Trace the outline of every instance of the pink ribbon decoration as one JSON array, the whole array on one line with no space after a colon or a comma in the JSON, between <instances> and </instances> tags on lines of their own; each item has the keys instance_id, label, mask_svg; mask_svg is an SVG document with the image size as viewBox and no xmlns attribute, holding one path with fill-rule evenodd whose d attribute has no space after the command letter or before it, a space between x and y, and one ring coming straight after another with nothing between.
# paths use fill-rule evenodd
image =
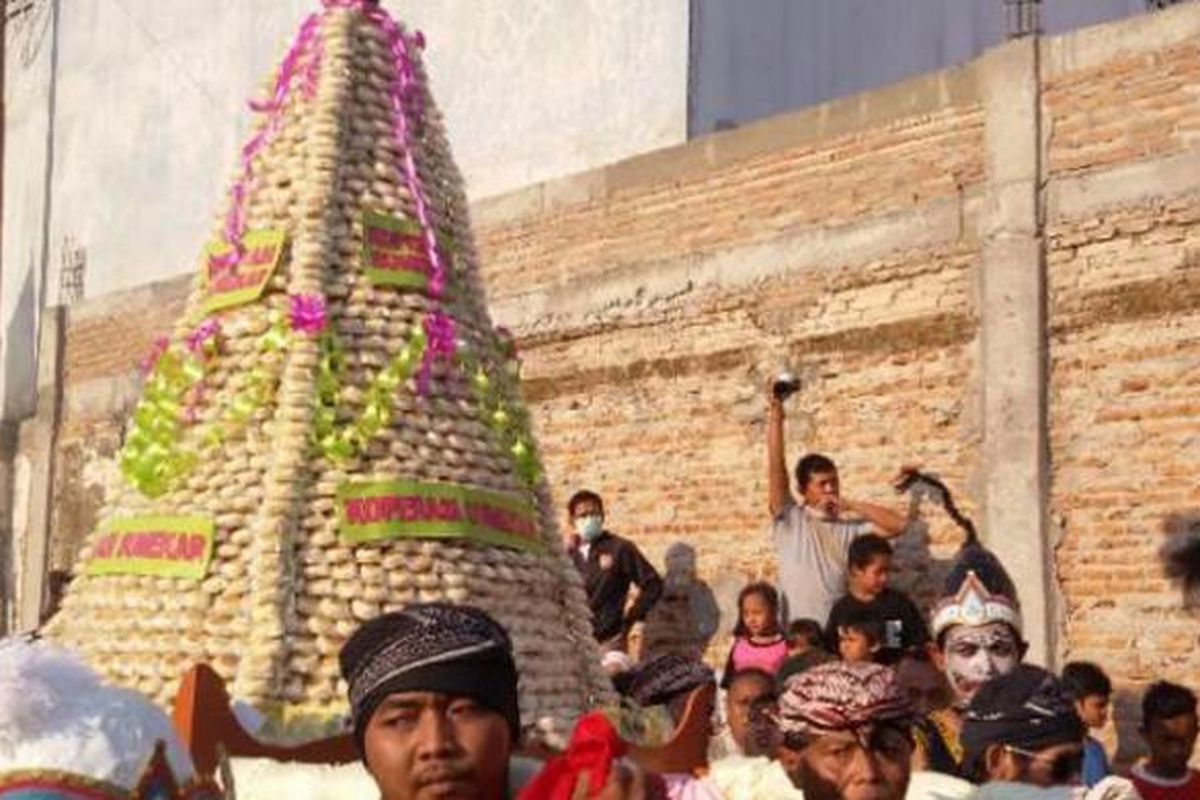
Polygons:
<instances>
[{"instance_id":1,"label":"pink ribbon decoration","mask_svg":"<svg viewBox=\"0 0 1200 800\"><path fill-rule=\"evenodd\" d=\"M215 318L210 317L199 324L186 338L186 345L190 352L194 354L199 354L209 340L215 337L219 334L221 329L220 322Z\"/></svg>"},{"instance_id":2,"label":"pink ribbon decoration","mask_svg":"<svg viewBox=\"0 0 1200 800\"><path fill-rule=\"evenodd\" d=\"M440 299L445 289L447 277L446 266L433 223L427 198L414 156L413 118L419 118L424 112L424 92L410 52L410 46L424 47L424 37L417 33L410 41L397 23L385 11L369 0L358 0L368 17L381 27L390 43L395 72L389 94L393 110L394 127L393 134L403 158L400 172L414 203L416 215L422 229L424 244L430 267L427 286L428 293L435 302ZM427 393L432 364L437 358L452 359L456 351L453 320L438 308L426 317L425 327L429 338L418 377L418 392Z\"/></svg>"},{"instance_id":3,"label":"pink ribbon decoration","mask_svg":"<svg viewBox=\"0 0 1200 800\"><path fill-rule=\"evenodd\" d=\"M307 335L316 335L322 332L326 326L327 316L327 308L324 298L318 295L292 295L290 313L291 328L295 332Z\"/></svg>"},{"instance_id":4,"label":"pink ribbon decoration","mask_svg":"<svg viewBox=\"0 0 1200 800\"><path fill-rule=\"evenodd\" d=\"M453 319L440 310L436 310L425 316L424 327L427 337L427 345L417 378L417 389L422 396L428 392L433 364L436 359L442 358L448 361L453 358L456 350L455 332L457 328Z\"/></svg>"},{"instance_id":5,"label":"pink ribbon decoration","mask_svg":"<svg viewBox=\"0 0 1200 800\"><path fill-rule=\"evenodd\" d=\"M149 353L138 362L139 371L143 377L149 375L154 369L158 362L169 347L170 343L168 337L164 336L159 336L155 340Z\"/></svg>"},{"instance_id":6,"label":"pink ribbon decoration","mask_svg":"<svg viewBox=\"0 0 1200 800\"><path fill-rule=\"evenodd\" d=\"M249 106L253 111L268 114L267 121L242 149L240 159L241 173L231 188L231 206L226 218L225 237L230 249L227 253L213 260L218 266L235 267L244 255L243 239L246 229L245 204L249 186L253 178L253 161L278 133L282 124L282 112L290 93L300 59L313 51L303 75L305 96L310 99L315 94L320 65L319 41L317 34L321 18L315 13L306 19L281 64L271 99L264 103L250 101ZM319 50L312 50L315 41Z\"/></svg>"}]
</instances>

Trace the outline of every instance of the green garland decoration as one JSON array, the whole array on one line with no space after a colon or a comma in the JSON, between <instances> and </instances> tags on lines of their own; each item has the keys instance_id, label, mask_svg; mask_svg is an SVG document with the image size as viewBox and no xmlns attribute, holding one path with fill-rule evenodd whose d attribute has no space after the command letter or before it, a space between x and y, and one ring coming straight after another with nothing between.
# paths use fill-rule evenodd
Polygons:
<instances>
[{"instance_id":1,"label":"green garland decoration","mask_svg":"<svg viewBox=\"0 0 1200 800\"><path fill-rule=\"evenodd\" d=\"M482 418L512 460L518 474L528 489L535 489L542 478L536 446L531 431L532 427L529 413L519 399L520 361L510 349L500 369L489 373L481 361L462 346L458 350L460 363L469 376L472 389Z\"/></svg>"},{"instance_id":2,"label":"green garland decoration","mask_svg":"<svg viewBox=\"0 0 1200 800\"><path fill-rule=\"evenodd\" d=\"M159 356L147 379L144 392L133 415L131 426L118 458L119 467L128 481L149 498L161 496L191 471L195 464L195 455L180 449L177 445L185 425L185 398L200 384L205 374L204 362L191 353L182 352L176 347L168 347Z\"/></svg>"},{"instance_id":3,"label":"green garland decoration","mask_svg":"<svg viewBox=\"0 0 1200 800\"><path fill-rule=\"evenodd\" d=\"M196 396L207 375L208 362L221 349L215 333L195 348L181 348L178 344L167 346L158 357L149 375L118 459L119 468L128 482L148 497L156 498L179 486L201 460L200 450L210 450L222 445L233 435L243 429L274 396L279 383L283 359L277 359L276 369L270 370L260 365L246 373L242 385L210 423L193 423L197 405L187 398ZM269 328L258 340L258 362L269 361L268 354L286 352L293 335L284 316L275 310L269 313ZM200 448L185 444L184 439L187 434Z\"/></svg>"},{"instance_id":4,"label":"green garland decoration","mask_svg":"<svg viewBox=\"0 0 1200 800\"><path fill-rule=\"evenodd\" d=\"M312 442L317 451L332 461L346 461L360 453L372 439L391 424L394 414L395 394L421 363L427 344L427 338L423 325L416 325L410 339L382 370L374 376L366 390L363 408L355 420L344 427L338 428L339 405L345 362L344 353L335 335L328 331L322 335L317 378L317 393Z\"/></svg>"}]
</instances>

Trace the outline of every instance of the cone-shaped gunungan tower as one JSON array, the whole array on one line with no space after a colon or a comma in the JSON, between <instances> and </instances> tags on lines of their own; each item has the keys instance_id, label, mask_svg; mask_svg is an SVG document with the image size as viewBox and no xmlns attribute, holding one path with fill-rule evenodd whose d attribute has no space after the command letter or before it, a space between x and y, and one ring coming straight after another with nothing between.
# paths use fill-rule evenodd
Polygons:
<instances>
[{"instance_id":1,"label":"cone-shaped gunungan tower","mask_svg":"<svg viewBox=\"0 0 1200 800\"><path fill-rule=\"evenodd\" d=\"M414 601L443 600L482 606L509 629L520 671L523 723L564 724L611 691L601 671L580 581L562 549L517 386L515 352L488 317L460 174L452 161L441 117L427 90L420 41L369 1L327 0L302 28L255 109L261 115L219 216L184 318L147 359L145 391L128 430L97 530L88 539L59 614L46 626L47 635L78 650L107 677L168 703L184 670L206 660L224 676L233 695L254 705L292 732L336 719L345 710L336 652L361 621ZM277 267L255 297L263 270L278 255Z\"/></svg>"}]
</instances>

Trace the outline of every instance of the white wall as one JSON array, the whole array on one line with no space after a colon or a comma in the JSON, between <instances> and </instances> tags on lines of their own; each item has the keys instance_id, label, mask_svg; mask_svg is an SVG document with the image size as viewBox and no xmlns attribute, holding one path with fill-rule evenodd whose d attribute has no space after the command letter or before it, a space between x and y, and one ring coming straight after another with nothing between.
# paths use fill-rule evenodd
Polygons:
<instances>
[{"instance_id":1,"label":"white wall","mask_svg":"<svg viewBox=\"0 0 1200 800\"><path fill-rule=\"evenodd\" d=\"M49 126L51 29L48 24L30 64L22 65L10 30L8 54L3 272L0 288L7 386L33 389L34 312L46 231L47 303L58 302L59 268L67 238L83 249L86 260L85 298L188 272L198 255L252 119L244 104L280 59L304 16L321 7L315 0L60 0L48 232L44 227L46 156ZM472 199L488 196L680 142L686 138L688 31L688 0L384 0L393 15L426 33L429 74ZM37 0L45 20L55 0ZM27 283L31 291L27 307L19 305Z\"/></svg>"}]
</instances>

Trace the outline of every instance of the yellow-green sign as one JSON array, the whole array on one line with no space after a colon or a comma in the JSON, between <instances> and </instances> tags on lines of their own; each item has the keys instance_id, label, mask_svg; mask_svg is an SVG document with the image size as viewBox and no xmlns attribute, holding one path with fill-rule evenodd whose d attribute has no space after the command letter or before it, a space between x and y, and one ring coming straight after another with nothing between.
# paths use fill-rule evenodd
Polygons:
<instances>
[{"instance_id":1,"label":"yellow-green sign","mask_svg":"<svg viewBox=\"0 0 1200 800\"><path fill-rule=\"evenodd\" d=\"M344 543L353 544L397 538L455 538L472 540L487 544L522 549L540 549L542 545L538 535L536 514L530 502L522 497L452 484L405 481L356 481L342 484L338 489L339 534Z\"/></svg>"},{"instance_id":2,"label":"yellow-green sign","mask_svg":"<svg viewBox=\"0 0 1200 800\"><path fill-rule=\"evenodd\" d=\"M363 213L363 262L368 279L374 284L422 290L427 287L431 267L423 230L418 222L367 209ZM448 268L450 266L451 250L449 239L439 235L438 240Z\"/></svg>"},{"instance_id":3,"label":"yellow-green sign","mask_svg":"<svg viewBox=\"0 0 1200 800\"><path fill-rule=\"evenodd\" d=\"M203 306L205 314L255 301L262 295L268 282L280 263L287 234L278 230L259 230L247 232L243 238L244 255L235 264L226 264L223 260L231 251L230 244L223 242L210 243L206 248L203 269L203 279L205 294Z\"/></svg>"},{"instance_id":4,"label":"yellow-green sign","mask_svg":"<svg viewBox=\"0 0 1200 800\"><path fill-rule=\"evenodd\" d=\"M92 555L85 567L85 573L91 575L141 575L199 580L204 578L213 554L214 529L212 521L204 517L182 516L140 516L112 519L103 524L92 549Z\"/></svg>"}]
</instances>

